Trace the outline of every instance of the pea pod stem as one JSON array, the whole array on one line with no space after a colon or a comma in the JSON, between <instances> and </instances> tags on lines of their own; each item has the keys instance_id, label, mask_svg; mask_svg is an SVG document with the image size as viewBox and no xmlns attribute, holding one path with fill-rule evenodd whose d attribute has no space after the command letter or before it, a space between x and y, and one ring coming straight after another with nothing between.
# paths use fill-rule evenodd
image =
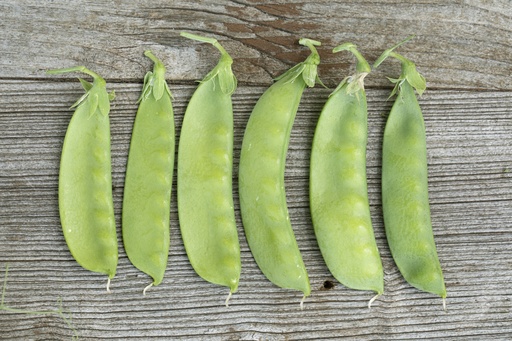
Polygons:
<instances>
[{"instance_id":1,"label":"pea pod stem","mask_svg":"<svg viewBox=\"0 0 512 341\"><path fill-rule=\"evenodd\" d=\"M96 73L90 70L84 66L77 66L75 67L66 68L58 69L52 69L47 71L46 73L49 74L60 74L74 72L81 72L89 75L95 79L101 79L101 77Z\"/></svg>"},{"instance_id":2,"label":"pea pod stem","mask_svg":"<svg viewBox=\"0 0 512 341\"><path fill-rule=\"evenodd\" d=\"M187 32L181 32L180 35L186 38L202 42L211 44L219 50L221 54L221 59L226 59L224 60L232 61L231 57L219 42L214 38L206 37L194 34Z\"/></svg>"},{"instance_id":3,"label":"pea pod stem","mask_svg":"<svg viewBox=\"0 0 512 341\"><path fill-rule=\"evenodd\" d=\"M165 67L161 60L156 57L150 50L146 50L144 53L144 55L150 59L154 64L154 69L158 69L158 70L163 68L165 71Z\"/></svg>"},{"instance_id":4,"label":"pea pod stem","mask_svg":"<svg viewBox=\"0 0 512 341\"><path fill-rule=\"evenodd\" d=\"M388 49L384 51L378 59L374 62L373 67L375 69L386 59L390 56L394 50L402 45L407 42L414 38L414 35L410 35L405 39Z\"/></svg>"},{"instance_id":5,"label":"pea pod stem","mask_svg":"<svg viewBox=\"0 0 512 341\"><path fill-rule=\"evenodd\" d=\"M383 61L389 57L393 57L401 62L401 73L398 79L388 78L395 86L389 97L391 97L400 92L403 83L406 81L415 89L420 97L426 89L426 81L424 77L417 71L415 63L394 51L399 46L413 38L415 36L410 36L401 42L390 48L384 51L374 64L374 68L378 67Z\"/></svg>"},{"instance_id":6,"label":"pea pod stem","mask_svg":"<svg viewBox=\"0 0 512 341\"><path fill-rule=\"evenodd\" d=\"M355 74L347 77L341 81L337 87L329 96L330 97L339 92L347 84L346 90L349 95L355 94L358 99L362 90L364 93L364 78L371 72L371 68L369 64L366 60L357 49L357 46L354 44L349 42L340 45L334 48L332 53L336 53L342 51L349 51L355 56L357 61Z\"/></svg>"},{"instance_id":7,"label":"pea pod stem","mask_svg":"<svg viewBox=\"0 0 512 341\"><path fill-rule=\"evenodd\" d=\"M306 38L302 38L299 40L299 44L307 47L310 49L311 53L305 61L304 63L309 63L319 61L319 54L316 48L316 46L321 46L321 42L312 39Z\"/></svg>"},{"instance_id":8,"label":"pea pod stem","mask_svg":"<svg viewBox=\"0 0 512 341\"><path fill-rule=\"evenodd\" d=\"M352 53L356 58L357 59L356 70L357 73L362 73L367 74L371 72L371 67L364 57L362 55L358 50L356 45L352 43L348 42L340 45L334 48L332 52L337 53L341 51L348 51Z\"/></svg>"}]
</instances>

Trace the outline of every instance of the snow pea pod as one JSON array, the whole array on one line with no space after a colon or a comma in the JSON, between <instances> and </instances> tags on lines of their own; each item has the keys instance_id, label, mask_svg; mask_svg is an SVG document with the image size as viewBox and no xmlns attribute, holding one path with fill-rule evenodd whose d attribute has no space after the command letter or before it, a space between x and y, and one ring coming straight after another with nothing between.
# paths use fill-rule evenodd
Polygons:
<instances>
[{"instance_id":1,"label":"snow pea pod","mask_svg":"<svg viewBox=\"0 0 512 341\"><path fill-rule=\"evenodd\" d=\"M266 90L255 105L245 130L242 146L239 167L239 190L242 219L248 244L258 265L267 278L279 287L300 290L306 298L310 293L310 282L289 219L284 183L284 175L286 155L288 148L291 130L305 86L313 87L318 80L317 69L320 59L315 47L321 43L308 39L301 39L300 44L310 48L311 54L305 61L298 64L279 77L276 83Z\"/></svg>"},{"instance_id":2,"label":"snow pea pod","mask_svg":"<svg viewBox=\"0 0 512 341\"><path fill-rule=\"evenodd\" d=\"M429 205L426 139L425 127L422 112L415 94L415 89L420 97L426 87L425 79L417 70L413 62L393 51L396 46L385 51L375 64L375 68L390 55L401 62L402 71L399 79L390 79L395 85L391 95L397 96L386 123L383 140L382 171L382 202L386 235L392 255L400 271L408 283L421 290L442 296L444 305L446 294L446 289L433 235Z\"/></svg>"},{"instance_id":3,"label":"snow pea pod","mask_svg":"<svg viewBox=\"0 0 512 341\"><path fill-rule=\"evenodd\" d=\"M111 171L110 136L109 114L110 108L110 101L113 97L113 93L107 94L105 80L97 74L82 66L64 69L50 70L47 74L58 74L70 72L82 72L89 75L93 78L93 83L79 79L86 92L71 108L76 108L68 127L62 149L59 177L59 209L62 228L65 239L71 253L77 262L86 269L108 275L107 291L109 291L110 279L115 276L118 258L117 240L113 206Z\"/></svg>"},{"instance_id":4,"label":"snow pea pod","mask_svg":"<svg viewBox=\"0 0 512 341\"><path fill-rule=\"evenodd\" d=\"M232 59L220 44L214 39L183 32L181 35L188 38L212 44L220 51L221 55L219 62L200 83L187 106L181 130L178 151L178 169L177 180L178 210L181 232L187 255L196 273L207 281L230 288L230 293L226 302L226 306L232 293L237 291L241 269L240 250L233 203L232 182L233 156L233 114L231 96L236 89L237 81L231 69Z\"/></svg>"},{"instance_id":5,"label":"snow pea pod","mask_svg":"<svg viewBox=\"0 0 512 341\"><path fill-rule=\"evenodd\" d=\"M310 178L310 205L314 229L321 252L330 271L339 282L350 288L362 290L373 290L379 295L383 293L383 270L372 227L368 198L366 174L367 120L367 108L364 79L371 70L370 66L352 43L346 43L335 48L333 52L347 50L353 53L358 60L355 75L345 78L331 94L322 111L315 131L311 153Z\"/></svg>"},{"instance_id":6,"label":"snow pea pod","mask_svg":"<svg viewBox=\"0 0 512 341\"><path fill-rule=\"evenodd\" d=\"M144 294L150 286L160 284L163 279L167 264L170 241L170 207L175 141L173 109L171 101L171 93L165 80L165 66L149 50L144 54L154 62L154 69L146 74L132 133L126 173L122 213L122 227L123 241L126 253L133 265L153 278L153 282L144 289Z\"/></svg>"}]
</instances>

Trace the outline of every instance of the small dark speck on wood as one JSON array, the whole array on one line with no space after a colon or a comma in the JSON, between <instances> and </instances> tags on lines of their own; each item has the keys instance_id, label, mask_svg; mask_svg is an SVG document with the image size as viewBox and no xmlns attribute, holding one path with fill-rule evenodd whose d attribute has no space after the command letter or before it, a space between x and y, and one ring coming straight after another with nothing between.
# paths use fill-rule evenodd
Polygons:
<instances>
[{"instance_id":1,"label":"small dark speck on wood","mask_svg":"<svg viewBox=\"0 0 512 341\"><path fill-rule=\"evenodd\" d=\"M321 289L322 290L329 290L335 288L335 286L336 286L334 282L330 280L326 280L326 282L325 280Z\"/></svg>"}]
</instances>

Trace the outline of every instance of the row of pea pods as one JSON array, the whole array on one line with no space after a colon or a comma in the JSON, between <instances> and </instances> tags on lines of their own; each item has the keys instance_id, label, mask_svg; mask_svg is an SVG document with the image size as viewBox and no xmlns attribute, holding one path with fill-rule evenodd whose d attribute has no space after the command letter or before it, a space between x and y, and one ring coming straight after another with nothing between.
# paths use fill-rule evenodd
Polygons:
<instances>
[{"instance_id":1,"label":"row of pea pods","mask_svg":"<svg viewBox=\"0 0 512 341\"><path fill-rule=\"evenodd\" d=\"M369 304L384 291L383 270L371 223L366 180L367 109L364 80L373 68L350 42L334 48L333 52L350 51L357 59L356 73L345 78L331 94L320 115L312 144L310 171L310 207L315 234L325 262L335 278L349 288L375 291L376 295ZM233 60L216 40L182 32L185 37L212 44L222 53L219 62L200 83L186 109L178 146L177 191L179 223L187 256L198 275L210 282L229 287L230 295L237 291L241 268L239 240L236 227L232 188L233 150L233 114L231 97L238 84L231 68ZM311 292L308 276L289 220L284 183L285 160L292 126L304 88L321 83L316 72L320 59L316 48L320 43L310 39L302 39L298 42L311 50L310 56L283 74L263 94L256 104L246 127L239 164L239 192L242 220L248 244L258 265L267 278L279 287L300 290L306 298ZM414 63L394 51L403 42L385 51L374 64L374 69L389 56L401 61L402 71L398 79L390 79L395 85L391 95L397 95L384 130L382 165L382 202L386 235L394 260L406 280L417 288L446 298L446 290L432 232L428 195L425 127L415 91L420 95L426 88L425 79L417 71ZM86 92L72 107L76 109L68 127L62 150L59 179L59 208L64 237L74 258L85 269L108 275L109 281L115 276L118 258L111 180L109 109L113 94L107 93L105 79L84 67L47 71L51 74L80 71L92 77L93 81L80 80ZM168 259L170 208L175 139L172 97L165 80L165 66L148 50L145 54L154 62L154 69L146 74L132 135L126 173L122 212L122 237L126 253L133 265L154 279L145 290L162 282Z\"/></svg>"}]
</instances>

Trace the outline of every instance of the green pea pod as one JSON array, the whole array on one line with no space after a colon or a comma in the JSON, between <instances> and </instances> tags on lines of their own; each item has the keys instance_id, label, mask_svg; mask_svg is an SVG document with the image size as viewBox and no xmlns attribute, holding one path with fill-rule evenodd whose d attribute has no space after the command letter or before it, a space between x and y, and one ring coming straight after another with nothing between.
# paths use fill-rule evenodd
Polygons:
<instances>
[{"instance_id":1,"label":"green pea pod","mask_svg":"<svg viewBox=\"0 0 512 341\"><path fill-rule=\"evenodd\" d=\"M198 275L212 283L229 287L230 291L226 304L231 294L237 291L241 269L240 250L234 210L232 186L233 152L233 114L231 96L238 85L231 69L232 59L216 40L187 33L181 33L184 37L213 44L222 54L217 65L201 82L191 98L185 113L180 135L178 154L178 172L177 176L178 210L181 232L185 248L191 264Z\"/></svg>"},{"instance_id":2,"label":"green pea pod","mask_svg":"<svg viewBox=\"0 0 512 341\"><path fill-rule=\"evenodd\" d=\"M394 260L405 279L413 286L421 290L439 295L445 301L446 291L442 272L436 249L431 221L428 192L427 158L425 129L423 116L414 91L415 89L420 95L425 89L425 79L418 72L413 62L394 52L394 47L384 52L383 57L379 58L376 66L388 56L401 60L402 72L399 78L391 81L396 84L392 93L397 96L386 123L383 140L382 173L382 199L385 229L389 246Z\"/></svg>"},{"instance_id":3,"label":"green pea pod","mask_svg":"<svg viewBox=\"0 0 512 341\"><path fill-rule=\"evenodd\" d=\"M123 243L127 254L133 265L153 278L153 282L144 289L144 294L150 286L160 284L163 279L167 264L170 241L170 206L174 159L175 138L173 109L171 101L171 93L165 80L165 66L149 50L144 54L154 62L154 69L146 74L142 91L139 101L139 106L133 128L127 165L122 212L122 225Z\"/></svg>"},{"instance_id":4,"label":"green pea pod","mask_svg":"<svg viewBox=\"0 0 512 341\"><path fill-rule=\"evenodd\" d=\"M108 275L107 291L109 291L110 279L115 276L118 258L117 242L112 193L109 113L110 109L110 101L113 97L113 93L109 95L106 90L106 82L100 76L84 67L79 67L47 71L50 75L71 72L83 72L93 77L93 83L80 79L86 93L71 107L76 109L67 129L62 149L59 178L59 207L61 223L65 239L71 253L77 262L86 269Z\"/></svg>"},{"instance_id":5,"label":"green pea pod","mask_svg":"<svg viewBox=\"0 0 512 341\"><path fill-rule=\"evenodd\" d=\"M319 42L302 38L299 43L309 47L312 53L304 62L298 64L281 76L261 97L255 106L248 122L243 140L239 168L239 189L242 218L247 240L253 255L260 269L271 282L283 288L301 290L306 298L310 293L310 285L307 272L300 253L289 219L284 186L284 175L286 156L292 127L304 89L308 86L312 87L318 79L317 68L320 58L314 46L320 46Z\"/></svg>"},{"instance_id":6,"label":"green pea pod","mask_svg":"<svg viewBox=\"0 0 512 341\"><path fill-rule=\"evenodd\" d=\"M310 204L314 230L324 259L330 271L339 282L350 288L362 290L373 290L379 295L383 293L383 270L372 227L367 190L366 171L367 123L367 106L364 85L364 78L371 70L370 66L357 50L355 45L348 43L336 47L333 52L347 50L353 53L358 59L355 75L345 78L330 96L322 111L316 128L311 151L310 182Z\"/></svg>"}]
</instances>

